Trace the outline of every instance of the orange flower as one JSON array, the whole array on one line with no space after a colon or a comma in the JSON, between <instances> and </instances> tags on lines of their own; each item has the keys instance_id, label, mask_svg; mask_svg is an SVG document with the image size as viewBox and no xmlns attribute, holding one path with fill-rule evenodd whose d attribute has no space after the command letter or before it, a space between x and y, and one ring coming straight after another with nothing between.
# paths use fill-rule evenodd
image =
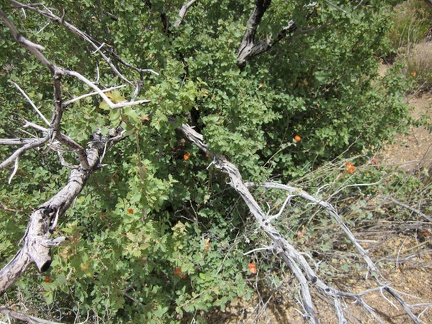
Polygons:
<instances>
[{"instance_id":1,"label":"orange flower","mask_svg":"<svg viewBox=\"0 0 432 324\"><path fill-rule=\"evenodd\" d=\"M44 280L44 282L49 283L52 281L50 276L46 276Z\"/></svg>"},{"instance_id":2,"label":"orange flower","mask_svg":"<svg viewBox=\"0 0 432 324\"><path fill-rule=\"evenodd\" d=\"M173 272L175 276L181 276L182 270L182 268L180 267L178 267L174 269L174 272Z\"/></svg>"},{"instance_id":3,"label":"orange flower","mask_svg":"<svg viewBox=\"0 0 432 324\"><path fill-rule=\"evenodd\" d=\"M296 142L300 142L301 141L301 137L299 135L295 135L294 139Z\"/></svg>"},{"instance_id":4,"label":"orange flower","mask_svg":"<svg viewBox=\"0 0 432 324\"><path fill-rule=\"evenodd\" d=\"M131 208L130 208L126 211L130 214L133 214L134 212L135 211Z\"/></svg>"},{"instance_id":5,"label":"orange flower","mask_svg":"<svg viewBox=\"0 0 432 324\"><path fill-rule=\"evenodd\" d=\"M252 274L256 274L257 272L257 270L255 262L251 261L253 262L250 262L248 266L249 268L250 273Z\"/></svg>"},{"instance_id":6,"label":"orange flower","mask_svg":"<svg viewBox=\"0 0 432 324\"><path fill-rule=\"evenodd\" d=\"M182 273L182 268L180 267L176 267L178 268L175 268L173 272L175 276L176 276L180 277L184 279L188 276L187 275L186 273Z\"/></svg>"},{"instance_id":7,"label":"orange flower","mask_svg":"<svg viewBox=\"0 0 432 324\"><path fill-rule=\"evenodd\" d=\"M189 158L191 156L187 153L185 153L183 157L186 162Z\"/></svg>"},{"instance_id":8,"label":"orange flower","mask_svg":"<svg viewBox=\"0 0 432 324\"><path fill-rule=\"evenodd\" d=\"M415 78L416 75L416 72L414 71L413 70L412 74Z\"/></svg>"},{"instance_id":9,"label":"orange flower","mask_svg":"<svg viewBox=\"0 0 432 324\"><path fill-rule=\"evenodd\" d=\"M355 168L352 164L349 168L348 166L347 172L348 170L348 173L352 174L353 172L354 174Z\"/></svg>"},{"instance_id":10,"label":"orange flower","mask_svg":"<svg viewBox=\"0 0 432 324\"><path fill-rule=\"evenodd\" d=\"M349 162L345 162L347 163L345 164L348 169L349 167L353 165Z\"/></svg>"}]
</instances>

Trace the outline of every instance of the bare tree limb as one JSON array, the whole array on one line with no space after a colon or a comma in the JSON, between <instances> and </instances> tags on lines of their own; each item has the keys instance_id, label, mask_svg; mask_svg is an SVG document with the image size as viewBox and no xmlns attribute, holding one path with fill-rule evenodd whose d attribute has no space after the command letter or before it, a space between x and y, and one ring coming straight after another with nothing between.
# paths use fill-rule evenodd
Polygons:
<instances>
[{"instance_id":1,"label":"bare tree limb","mask_svg":"<svg viewBox=\"0 0 432 324\"><path fill-rule=\"evenodd\" d=\"M16 150L13 154L2 162L0 164L0 169L3 169L15 162L16 159L22 154L28 150L41 146L47 142L50 138L51 137L47 136L43 138L39 138L32 141L29 140L29 143L26 144L20 148Z\"/></svg>"},{"instance_id":2,"label":"bare tree limb","mask_svg":"<svg viewBox=\"0 0 432 324\"><path fill-rule=\"evenodd\" d=\"M259 25L264 14L271 4L271 0L256 0L254 9L247 23L247 28L237 52L237 65L241 68L243 68L249 60L258 55L269 50L271 48L290 33L294 32L298 28L294 20L290 20L287 25L282 28L274 39L270 36L261 41L256 41L256 33Z\"/></svg>"},{"instance_id":3,"label":"bare tree limb","mask_svg":"<svg viewBox=\"0 0 432 324\"><path fill-rule=\"evenodd\" d=\"M192 6L196 0L190 0L190 1L183 5L179 13L179 17L173 25L174 27L178 27L180 25L184 18L190 6Z\"/></svg>"},{"instance_id":4,"label":"bare tree limb","mask_svg":"<svg viewBox=\"0 0 432 324\"><path fill-rule=\"evenodd\" d=\"M9 318L13 318L21 321L33 324L59 324L61 323L46 320L31 316L21 312L18 312L10 308L2 306L0 306L0 313L4 314L5 316Z\"/></svg>"},{"instance_id":5,"label":"bare tree limb","mask_svg":"<svg viewBox=\"0 0 432 324\"><path fill-rule=\"evenodd\" d=\"M14 6L21 8L25 8L33 11L43 16L64 26L78 36L90 44L102 57L109 65L113 71L117 75L128 84L133 86L133 82L129 81L126 77L122 75L111 61L112 60L102 52L102 48L104 47L104 43L100 43L89 35L83 32L77 28L73 25L66 21L64 16L61 17L56 15L50 10L41 4L39 3L38 5L34 4L30 5L24 4L14 0L9 0ZM132 69L140 73L149 72L158 75L160 74L151 69L144 69L136 67L128 63L123 60L113 51L111 47L106 46L107 50L117 61L131 69ZM43 7L43 10L39 9L39 5Z\"/></svg>"},{"instance_id":6,"label":"bare tree limb","mask_svg":"<svg viewBox=\"0 0 432 324\"><path fill-rule=\"evenodd\" d=\"M68 182L59 192L50 199L38 207L30 216L30 221L27 227L27 230L22 240L23 246L17 253L13 259L0 271L0 295L4 293L26 269L31 263L35 263L39 271L43 272L47 270L52 262L49 253L51 247L59 244L60 238L53 240L50 238L56 224L58 218L64 214L81 191L89 177L100 167L100 159L107 145L111 145L119 140L120 133L116 136L112 137L104 136L97 132L93 137L92 141L88 142L88 148L86 153L89 163L89 169L85 169L81 167L76 167L71 170ZM117 132L121 132L120 128Z\"/></svg>"},{"instance_id":7,"label":"bare tree limb","mask_svg":"<svg viewBox=\"0 0 432 324\"><path fill-rule=\"evenodd\" d=\"M12 139L0 139L0 145L23 145L34 142L35 139L27 138L14 138Z\"/></svg>"},{"instance_id":8,"label":"bare tree limb","mask_svg":"<svg viewBox=\"0 0 432 324\"><path fill-rule=\"evenodd\" d=\"M314 286L333 301L336 314L340 323L347 323L341 302L341 298L352 298L378 321L383 322L376 312L363 300L363 296L370 291L357 294L344 292L329 286L319 277L306 260L303 253L299 252L292 244L287 241L271 223L276 217L266 215L247 188L256 184L244 182L236 166L231 163L223 156L211 153L204 141L203 136L195 131L188 124L183 124L181 128L186 137L202 150L213 157L212 164L230 177L230 185L243 199L259 226L272 241L272 247L277 255L281 257L289 267L299 282L302 296L304 312L303 317L311 323L316 323L313 301L310 292L310 287ZM313 197L303 190L289 186L270 182L266 182L258 185L267 188L281 189L289 192L289 197L285 200L284 207L292 196L299 196L325 208L329 214L340 226L360 253L367 264L372 276L379 286L377 290L387 292L402 305L405 311L414 323L420 323L419 318L412 313L411 307L398 292L380 279L380 273L377 267L340 217L334 207L328 203ZM279 212L278 217L283 213Z\"/></svg>"},{"instance_id":9,"label":"bare tree limb","mask_svg":"<svg viewBox=\"0 0 432 324\"><path fill-rule=\"evenodd\" d=\"M43 114L40 111L28 96L24 91L25 90L22 90L18 84L12 81L11 81L15 86L22 94L27 100L37 113L45 123L49 126L50 126L50 124Z\"/></svg>"},{"instance_id":10,"label":"bare tree limb","mask_svg":"<svg viewBox=\"0 0 432 324\"><path fill-rule=\"evenodd\" d=\"M416 209L395 199L391 197L387 196L378 196L378 198L388 201L390 201L413 212L416 213L424 218L430 222L432 222L432 217L427 215Z\"/></svg>"}]
</instances>

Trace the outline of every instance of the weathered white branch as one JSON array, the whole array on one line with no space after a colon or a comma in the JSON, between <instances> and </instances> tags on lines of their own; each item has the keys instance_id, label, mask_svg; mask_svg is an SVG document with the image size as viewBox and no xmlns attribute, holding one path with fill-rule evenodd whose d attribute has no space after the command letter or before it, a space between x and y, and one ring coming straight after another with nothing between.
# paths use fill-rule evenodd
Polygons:
<instances>
[{"instance_id":1,"label":"weathered white branch","mask_svg":"<svg viewBox=\"0 0 432 324\"><path fill-rule=\"evenodd\" d=\"M38 5L30 4L24 4L14 0L8 0L17 7L21 8L25 8L33 11L43 16L64 26L84 40L90 44L102 57L109 65L113 72L123 80L130 85L133 86L133 83L120 73L113 63L112 63L110 58L105 55L101 50L103 46L103 43L98 42L89 35L83 32L65 20L64 16L60 17L56 15L50 10L42 4L38 2ZM107 47L108 52L118 61L122 64L140 73L149 72L158 75L160 74L151 69L144 69L133 66L123 60L109 47ZM38 6L43 6L43 10L39 10Z\"/></svg>"},{"instance_id":2,"label":"weathered white branch","mask_svg":"<svg viewBox=\"0 0 432 324\"><path fill-rule=\"evenodd\" d=\"M65 70L65 74L73 76L80 80L84 83L86 84L94 90L105 101L111 109L118 109L130 106L149 103L151 101L149 100L141 100L129 102L114 103L106 96L104 92L93 83L78 72L74 71Z\"/></svg>"},{"instance_id":3,"label":"weathered white branch","mask_svg":"<svg viewBox=\"0 0 432 324\"><path fill-rule=\"evenodd\" d=\"M42 64L49 68L50 70L54 70L52 65L45 57L41 52L41 51L45 49L41 46L28 40L24 37L20 35L17 29L14 25L4 13L1 9L0 12L0 19L2 19L10 29L13 36L15 40L26 48L33 54L34 54L37 59L42 62Z\"/></svg>"},{"instance_id":4,"label":"weathered white branch","mask_svg":"<svg viewBox=\"0 0 432 324\"><path fill-rule=\"evenodd\" d=\"M31 127L38 130L44 132L42 133L46 134L50 131L48 129L36 124L25 120L25 122L23 126L24 128Z\"/></svg>"},{"instance_id":5,"label":"weathered white branch","mask_svg":"<svg viewBox=\"0 0 432 324\"><path fill-rule=\"evenodd\" d=\"M19 163L19 157L18 157L15 159L14 168L8 180L8 184L10 184L18 169Z\"/></svg>"},{"instance_id":6,"label":"weathered white branch","mask_svg":"<svg viewBox=\"0 0 432 324\"><path fill-rule=\"evenodd\" d=\"M18 149L10 156L1 163L0 164L0 169L3 169L15 162L16 159L22 154L26 151L43 145L44 144L49 140L49 136L45 136L47 137L36 139L26 144L20 148Z\"/></svg>"},{"instance_id":7,"label":"weathered white branch","mask_svg":"<svg viewBox=\"0 0 432 324\"><path fill-rule=\"evenodd\" d=\"M90 96L96 95L99 93L97 92L90 92L92 93L85 94L74 98L63 103L63 107L67 107L68 106L72 103L80 100ZM113 90L125 87L127 85L119 85L121 86L116 86L101 90L104 93L109 92Z\"/></svg>"},{"instance_id":8,"label":"weathered white branch","mask_svg":"<svg viewBox=\"0 0 432 324\"><path fill-rule=\"evenodd\" d=\"M413 212L416 213L426 219L430 222L432 222L432 217L427 215L416 209L395 199L391 197L387 196L378 196L378 198L385 200L390 201Z\"/></svg>"},{"instance_id":9,"label":"weathered white branch","mask_svg":"<svg viewBox=\"0 0 432 324\"><path fill-rule=\"evenodd\" d=\"M89 169L85 169L81 167L73 168L70 172L68 183L55 195L50 199L36 208L30 216L30 221L27 227L27 230L22 240L23 246L9 263L0 270L0 295L6 291L31 263L35 263L39 271L43 272L48 270L51 263L51 259L49 252L51 247L60 243L63 238L51 239L51 234L54 230L56 226L58 218L62 216L67 210L81 191L89 177L100 167L100 158L106 146L119 140L115 137L107 137L100 134L93 134L93 140L88 143L88 148L86 154L89 164Z\"/></svg>"},{"instance_id":10,"label":"weathered white branch","mask_svg":"<svg viewBox=\"0 0 432 324\"><path fill-rule=\"evenodd\" d=\"M10 308L2 306L0 306L0 313L4 314L8 319L10 324L10 319L8 318L13 318L21 321L33 324L59 324L61 323L46 320L38 318L34 316L31 316L21 312L16 311Z\"/></svg>"},{"instance_id":11,"label":"weathered white branch","mask_svg":"<svg viewBox=\"0 0 432 324\"><path fill-rule=\"evenodd\" d=\"M180 25L184 18L190 6L194 5L192 4L197 0L190 0L190 1L183 5L179 13L179 17L174 24L174 27L178 27Z\"/></svg>"},{"instance_id":12,"label":"weathered white branch","mask_svg":"<svg viewBox=\"0 0 432 324\"><path fill-rule=\"evenodd\" d=\"M32 138L33 139L25 138L16 138L12 139L0 139L0 145L22 145L30 143L31 143L35 140Z\"/></svg>"},{"instance_id":13,"label":"weathered white branch","mask_svg":"<svg viewBox=\"0 0 432 324\"><path fill-rule=\"evenodd\" d=\"M49 122L36 106L24 91L25 90L22 90L18 84L12 81L9 82L12 82L15 86L22 94L27 100L33 108L47 125L50 126L50 124Z\"/></svg>"},{"instance_id":14,"label":"weathered white branch","mask_svg":"<svg viewBox=\"0 0 432 324\"><path fill-rule=\"evenodd\" d=\"M272 226L271 221L275 217L268 217L262 210L249 191L247 187L256 186L252 183L244 183L238 170L235 165L226 160L223 156L212 154L205 143L203 136L195 131L188 124L183 124L181 129L185 136L202 150L213 157L213 165L223 172L228 174L231 180L230 185L243 199L259 226L271 240L276 254L282 258L292 271L299 282L302 296L304 311L303 315L311 323L316 323L313 302L309 290L309 286L313 285L317 288L324 294L330 297L333 301L336 314L340 323L347 323L344 314L344 310L341 303L341 298L352 298L375 318L377 321L382 322L377 313L365 303L362 297L365 293L355 294L341 291L329 286L320 278L316 274L302 254L280 234L276 228ZM403 307L405 311L416 324L421 322L411 311L411 306L407 304L399 294L387 284L381 281L379 270L356 239L349 229L343 222L333 206L310 195L306 192L300 189L285 185L270 182L266 182L258 185L267 188L281 189L289 192L288 198L285 201L283 207L285 207L292 196L299 196L315 204L322 206L340 226L356 247L368 265L370 271L372 271L373 277L379 286L380 291L386 291L398 301ZM282 209L276 216L279 217L282 213Z\"/></svg>"}]
</instances>

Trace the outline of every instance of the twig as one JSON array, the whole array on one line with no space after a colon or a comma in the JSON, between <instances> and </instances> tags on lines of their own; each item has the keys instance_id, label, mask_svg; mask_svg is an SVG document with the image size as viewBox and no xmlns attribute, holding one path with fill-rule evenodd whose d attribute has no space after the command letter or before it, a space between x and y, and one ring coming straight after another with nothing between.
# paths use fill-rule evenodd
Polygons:
<instances>
[{"instance_id":1,"label":"twig","mask_svg":"<svg viewBox=\"0 0 432 324\"><path fill-rule=\"evenodd\" d=\"M4 169L5 168L11 164L14 163L17 158L26 151L31 149L42 145L48 141L49 140L49 136L47 136L43 138L39 138L32 141L18 149L10 156L1 163L0 164L0 169Z\"/></svg>"},{"instance_id":2,"label":"twig","mask_svg":"<svg viewBox=\"0 0 432 324\"><path fill-rule=\"evenodd\" d=\"M25 122L23 126L24 128L29 127L31 127L38 130L44 132L42 133L46 134L50 131L48 129L38 125L31 122L28 122L26 119Z\"/></svg>"},{"instance_id":3,"label":"twig","mask_svg":"<svg viewBox=\"0 0 432 324\"><path fill-rule=\"evenodd\" d=\"M150 103L150 100L141 100L130 102L125 101L125 102L118 103L114 104L104 93L101 89L99 89L96 85L79 73L75 71L65 70L65 74L73 76L80 80L96 91L97 94L102 97L111 109L118 109L126 107L131 106L142 104Z\"/></svg>"},{"instance_id":4,"label":"twig","mask_svg":"<svg viewBox=\"0 0 432 324\"><path fill-rule=\"evenodd\" d=\"M426 219L430 222L432 222L432 217L431 217L412 207L397 200L391 197L387 196L377 196L377 198L390 201L398 205L414 212Z\"/></svg>"},{"instance_id":5,"label":"twig","mask_svg":"<svg viewBox=\"0 0 432 324\"><path fill-rule=\"evenodd\" d=\"M19 162L19 158L18 156L15 160L13 172L11 174L8 180L8 184L10 184L18 169Z\"/></svg>"},{"instance_id":6,"label":"twig","mask_svg":"<svg viewBox=\"0 0 432 324\"><path fill-rule=\"evenodd\" d=\"M85 94L74 98L63 103L63 107L67 107L68 106L72 103L80 100L84 98L98 94L98 92L90 92L92 93ZM103 92L109 92L113 90L125 87L125 85L119 85L121 86L116 86L101 90Z\"/></svg>"},{"instance_id":7,"label":"twig","mask_svg":"<svg viewBox=\"0 0 432 324\"><path fill-rule=\"evenodd\" d=\"M36 106L23 90L22 90L18 84L12 81L9 81L15 85L15 86L22 94L27 100L34 109L42 119L49 127L50 125L50 123L48 121Z\"/></svg>"}]
</instances>

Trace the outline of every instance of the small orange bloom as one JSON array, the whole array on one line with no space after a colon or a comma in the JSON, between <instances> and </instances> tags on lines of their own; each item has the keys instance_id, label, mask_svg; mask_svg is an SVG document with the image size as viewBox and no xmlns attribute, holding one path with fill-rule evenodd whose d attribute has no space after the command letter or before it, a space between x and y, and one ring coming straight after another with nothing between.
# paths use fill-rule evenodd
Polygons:
<instances>
[{"instance_id":1,"label":"small orange bloom","mask_svg":"<svg viewBox=\"0 0 432 324\"><path fill-rule=\"evenodd\" d=\"M183 157L186 162L189 158L191 156L187 153L185 153Z\"/></svg>"},{"instance_id":2,"label":"small orange bloom","mask_svg":"<svg viewBox=\"0 0 432 324\"><path fill-rule=\"evenodd\" d=\"M350 174L354 173L355 169L356 168L352 165L347 169L348 173L350 173Z\"/></svg>"},{"instance_id":3,"label":"small orange bloom","mask_svg":"<svg viewBox=\"0 0 432 324\"><path fill-rule=\"evenodd\" d=\"M294 140L297 142L301 141L301 137L299 135L295 135Z\"/></svg>"},{"instance_id":4,"label":"small orange bloom","mask_svg":"<svg viewBox=\"0 0 432 324\"><path fill-rule=\"evenodd\" d=\"M347 168L348 166L348 168L353 165L349 162L345 162L347 163L345 164Z\"/></svg>"},{"instance_id":5,"label":"small orange bloom","mask_svg":"<svg viewBox=\"0 0 432 324\"><path fill-rule=\"evenodd\" d=\"M256 274L257 272L257 270L255 262L251 261L253 262L250 262L248 266L249 268L250 273L252 274Z\"/></svg>"},{"instance_id":6,"label":"small orange bloom","mask_svg":"<svg viewBox=\"0 0 432 324\"><path fill-rule=\"evenodd\" d=\"M174 269L174 272L173 272L175 276L181 276L182 270L182 268L180 267L178 267Z\"/></svg>"},{"instance_id":7,"label":"small orange bloom","mask_svg":"<svg viewBox=\"0 0 432 324\"><path fill-rule=\"evenodd\" d=\"M131 208L130 208L127 210L129 214L133 214L134 212L135 211Z\"/></svg>"},{"instance_id":8,"label":"small orange bloom","mask_svg":"<svg viewBox=\"0 0 432 324\"><path fill-rule=\"evenodd\" d=\"M50 276L46 276L44 280L44 282L49 283L52 281Z\"/></svg>"},{"instance_id":9,"label":"small orange bloom","mask_svg":"<svg viewBox=\"0 0 432 324\"><path fill-rule=\"evenodd\" d=\"M413 70L412 74L415 78L416 75L416 72L414 71Z\"/></svg>"},{"instance_id":10,"label":"small orange bloom","mask_svg":"<svg viewBox=\"0 0 432 324\"><path fill-rule=\"evenodd\" d=\"M175 268L173 272L175 276L176 276L180 277L184 279L188 276L187 275L186 273L182 273L182 268L180 267L176 267L178 268Z\"/></svg>"}]
</instances>

